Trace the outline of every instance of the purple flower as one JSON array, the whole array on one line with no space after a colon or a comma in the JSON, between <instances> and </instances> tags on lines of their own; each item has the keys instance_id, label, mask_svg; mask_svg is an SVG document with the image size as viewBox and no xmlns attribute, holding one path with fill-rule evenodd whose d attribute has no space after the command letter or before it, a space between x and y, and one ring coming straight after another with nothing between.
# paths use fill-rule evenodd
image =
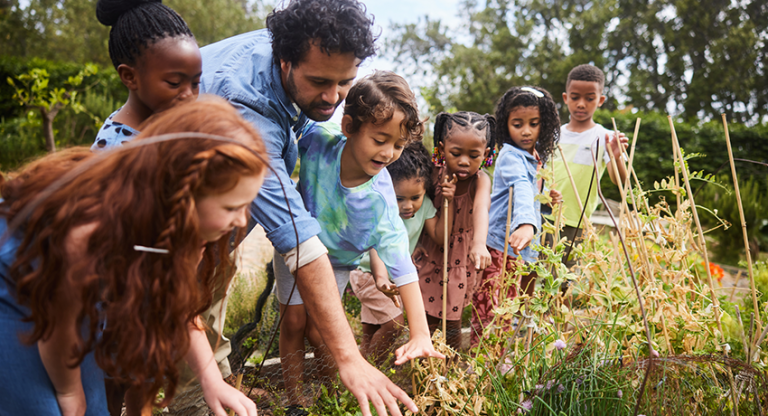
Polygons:
<instances>
[{"instance_id":1,"label":"purple flower","mask_svg":"<svg viewBox=\"0 0 768 416\"><path fill-rule=\"evenodd\" d=\"M521 404L517 411L518 414L525 413L527 413L532 409L533 405L531 400L526 400L521 403Z\"/></svg>"},{"instance_id":2,"label":"purple flower","mask_svg":"<svg viewBox=\"0 0 768 416\"><path fill-rule=\"evenodd\" d=\"M559 339L554 342L554 347L558 350L562 350L566 348L566 343L562 340Z\"/></svg>"},{"instance_id":3,"label":"purple flower","mask_svg":"<svg viewBox=\"0 0 768 416\"><path fill-rule=\"evenodd\" d=\"M617 396L618 398L622 398L623 397L623 393L621 389L620 388L617 392Z\"/></svg>"}]
</instances>

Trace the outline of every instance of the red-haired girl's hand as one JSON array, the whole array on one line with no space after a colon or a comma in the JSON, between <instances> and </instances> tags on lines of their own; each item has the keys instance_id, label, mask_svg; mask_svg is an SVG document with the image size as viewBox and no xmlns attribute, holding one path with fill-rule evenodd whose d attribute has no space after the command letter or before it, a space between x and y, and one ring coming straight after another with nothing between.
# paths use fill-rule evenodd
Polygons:
<instances>
[{"instance_id":1,"label":"red-haired girl's hand","mask_svg":"<svg viewBox=\"0 0 768 416\"><path fill-rule=\"evenodd\" d=\"M509 243L515 255L519 255L522 250L530 244L534 235L534 229L533 225L529 224L523 224L514 231L510 236Z\"/></svg>"},{"instance_id":2,"label":"red-haired girl's hand","mask_svg":"<svg viewBox=\"0 0 768 416\"><path fill-rule=\"evenodd\" d=\"M453 199L455 194L456 184L458 180L454 173L449 181L448 175L444 175L443 181L440 188L440 192L446 202L450 203Z\"/></svg>"},{"instance_id":3,"label":"red-haired girl's hand","mask_svg":"<svg viewBox=\"0 0 768 416\"><path fill-rule=\"evenodd\" d=\"M56 398L63 416L81 416L85 415L86 407L86 398L81 384L80 388L75 391L68 393L56 393Z\"/></svg>"},{"instance_id":4,"label":"red-haired girl's hand","mask_svg":"<svg viewBox=\"0 0 768 416\"><path fill-rule=\"evenodd\" d=\"M255 403L241 392L228 384L220 378L218 380L210 381L204 384L201 380L205 401L214 412L215 416L227 416L226 408L231 409L239 416L257 416L257 409Z\"/></svg>"}]
</instances>

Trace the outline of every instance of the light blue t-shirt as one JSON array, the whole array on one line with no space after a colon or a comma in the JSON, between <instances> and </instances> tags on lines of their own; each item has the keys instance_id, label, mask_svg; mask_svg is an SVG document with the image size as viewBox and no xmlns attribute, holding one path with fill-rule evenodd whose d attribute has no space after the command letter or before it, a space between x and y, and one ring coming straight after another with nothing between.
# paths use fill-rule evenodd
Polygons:
<instances>
[{"instance_id":1,"label":"light blue t-shirt","mask_svg":"<svg viewBox=\"0 0 768 416\"><path fill-rule=\"evenodd\" d=\"M352 188L343 187L340 178L340 160L342 151L347 140L335 123L309 123L298 143L301 162L300 178L297 188L302 196L306 209L319 221L322 230L318 236L327 248L332 266L336 269L354 270L365 252L374 248L386 266L392 280L398 286L418 281L417 271L410 257L408 234L400 216L390 175L386 168L363 184Z\"/></svg>"}]
</instances>

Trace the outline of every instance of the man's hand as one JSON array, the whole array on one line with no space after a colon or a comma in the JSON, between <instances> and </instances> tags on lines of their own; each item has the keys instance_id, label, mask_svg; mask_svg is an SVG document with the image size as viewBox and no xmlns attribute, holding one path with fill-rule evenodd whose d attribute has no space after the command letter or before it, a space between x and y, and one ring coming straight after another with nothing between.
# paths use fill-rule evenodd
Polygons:
<instances>
[{"instance_id":1,"label":"man's hand","mask_svg":"<svg viewBox=\"0 0 768 416\"><path fill-rule=\"evenodd\" d=\"M398 387L382 373L360 356L359 358L339 367L341 381L357 399L360 405L363 416L371 416L369 403L373 404L378 415L383 416L389 414L393 416L402 416L398 406L398 401L402 402L411 412L418 413L419 409L403 390Z\"/></svg>"}]
</instances>

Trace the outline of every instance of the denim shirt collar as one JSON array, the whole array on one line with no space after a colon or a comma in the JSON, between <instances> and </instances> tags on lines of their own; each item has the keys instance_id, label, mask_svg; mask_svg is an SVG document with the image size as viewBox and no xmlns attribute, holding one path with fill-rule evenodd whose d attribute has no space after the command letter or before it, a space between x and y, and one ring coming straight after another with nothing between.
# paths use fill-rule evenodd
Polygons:
<instances>
[{"instance_id":1,"label":"denim shirt collar","mask_svg":"<svg viewBox=\"0 0 768 416\"><path fill-rule=\"evenodd\" d=\"M536 165L540 162L540 158L536 149L534 149L533 155L526 151L508 143L504 143L504 147L509 147L510 151L513 151L527 159L531 163Z\"/></svg>"},{"instance_id":2,"label":"denim shirt collar","mask_svg":"<svg viewBox=\"0 0 768 416\"><path fill-rule=\"evenodd\" d=\"M293 126L298 122L302 114L299 108L291 99L282 84L280 65L272 63L272 78L270 82L271 89L273 90L278 101L282 107L289 116L291 120L290 124Z\"/></svg>"}]
</instances>

